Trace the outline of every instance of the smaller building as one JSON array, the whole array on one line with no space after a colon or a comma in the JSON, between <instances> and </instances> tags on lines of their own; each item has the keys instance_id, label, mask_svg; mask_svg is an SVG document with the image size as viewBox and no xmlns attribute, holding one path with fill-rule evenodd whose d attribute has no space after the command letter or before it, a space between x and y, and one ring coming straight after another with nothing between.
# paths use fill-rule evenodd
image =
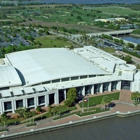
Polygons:
<instances>
[{"instance_id":1,"label":"smaller building","mask_svg":"<svg viewBox=\"0 0 140 140\"><path fill-rule=\"evenodd\" d=\"M101 21L102 22L113 22L118 21L119 22L123 21L127 21L127 19L123 18L109 18L105 19L95 19L95 22Z\"/></svg>"}]
</instances>

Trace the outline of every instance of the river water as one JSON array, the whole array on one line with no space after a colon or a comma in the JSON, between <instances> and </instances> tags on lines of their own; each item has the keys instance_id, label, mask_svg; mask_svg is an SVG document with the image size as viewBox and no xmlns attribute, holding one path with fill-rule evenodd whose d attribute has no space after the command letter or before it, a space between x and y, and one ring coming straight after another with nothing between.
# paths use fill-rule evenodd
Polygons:
<instances>
[{"instance_id":1,"label":"river water","mask_svg":"<svg viewBox=\"0 0 140 140\"><path fill-rule=\"evenodd\" d=\"M140 3L140 0L33 0L27 1L29 0L23 0L25 1L21 3L31 3L35 2L44 3L64 3L62 4L66 3L81 4L97 4L112 3L124 3L129 4L136 3Z\"/></svg>"},{"instance_id":2,"label":"river water","mask_svg":"<svg viewBox=\"0 0 140 140\"><path fill-rule=\"evenodd\" d=\"M127 36L121 36L119 37L125 40L139 44L140 44L140 37L130 36L131 35Z\"/></svg>"},{"instance_id":3,"label":"river water","mask_svg":"<svg viewBox=\"0 0 140 140\"><path fill-rule=\"evenodd\" d=\"M39 134L37 134L21 138L15 139L13 140L139 140L140 138L140 129L139 131L140 125L140 115L136 115L136 116L124 118L117 117L100 121L95 122L77 126L67 128L54 131L47 132Z\"/></svg>"}]
</instances>

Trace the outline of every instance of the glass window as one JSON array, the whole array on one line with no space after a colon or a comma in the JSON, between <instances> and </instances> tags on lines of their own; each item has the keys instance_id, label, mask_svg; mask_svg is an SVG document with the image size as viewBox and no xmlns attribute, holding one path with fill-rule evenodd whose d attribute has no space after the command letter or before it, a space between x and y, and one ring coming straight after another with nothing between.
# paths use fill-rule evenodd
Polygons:
<instances>
[{"instance_id":1,"label":"glass window","mask_svg":"<svg viewBox=\"0 0 140 140\"><path fill-rule=\"evenodd\" d=\"M42 96L38 97L38 99L39 105L45 103L45 96Z\"/></svg>"},{"instance_id":2,"label":"glass window","mask_svg":"<svg viewBox=\"0 0 140 140\"><path fill-rule=\"evenodd\" d=\"M35 105L34 104L34 98L29 98L28 100L27 98L27 103L28 107Z\"/></svg>"},{"instance_id":3,"label":"glass window","mask_svg":"<svg viewBox=\"0 0 140 140\"><path fill-rule=\"evenodd\" d=\"M50 81L45 81L47 82L43 82L42 84L50 84Z\"/></svg>"},{"instance_id":4,"label":"glass window","mask_svg":"<svg viewBox=\"0 0 140 140\"><path fill-rule=\"evenodd\" d=\"M73 77L71 77L71 80L76 80L80 78L77 76Z\"/></svg>"},{"instance_id":5,"label":"glass window","mask_svg":"<svg viewBox=\"0 0 140 140\"><path fill-rule=\"evenodd\" d=\"M80 76L80 79L84 79L87 78L87 75L83 76Z\"/></svg>"},{"instance_id":6,"label":"glass window","mask_svg":"<svg viewBox=\"0 0 140 140\"><path fill-rule=\"evenodd\" d=\"M16 107L17 109L21 107L23 107L23 100L17 100L16 103Z\"/></svg>"},{"instance_id":7,"label":"glass window","mask_svg":"<svg viewBox=\"0 0 140 140\"><path fill-rule=\"evenodd\" d=\"M89 75L89 79L90 78L96 77L96 75Z\"/></svg>"},{"instance_id":8,"label":"glass window","mask_svg":"<svg viewBox=\"0 0 140 140\"><path fill-rule=\"evenodd\" d=\"M12 108L11 101L9 102L4 102L4 106L5 110L11 110Z\"/></svg>"},{"instance_id":9,"label":"glass window","mask_svg":"<svg viewBox=\"0 0 140 140\"><path fill-rule=\"evenodd\" d=\"M57 80L52 80L52 83L55 83L60 82L60 79L55 79Z\"/></svg>"},{"instance_id":10,"label":"glass window","mask_svg":"<svg viewBox=\"0 0 140 140\"><path fill-rule=\"evenodd\" d=\"M69 78L62 78L61 80L62 82L69 81Z\"/></svg>"}]
</instances>

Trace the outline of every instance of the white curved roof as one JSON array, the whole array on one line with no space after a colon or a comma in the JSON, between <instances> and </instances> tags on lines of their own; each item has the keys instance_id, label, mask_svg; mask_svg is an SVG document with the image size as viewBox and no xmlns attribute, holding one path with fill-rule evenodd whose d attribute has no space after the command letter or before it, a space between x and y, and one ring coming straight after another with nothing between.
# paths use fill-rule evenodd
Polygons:
<instances>
[{"instance_id":1,"label":"white curved roof","mask_svg":"<svg viewBox=\"0 0 140 140\"><path fill-rule=\"evenodd\" d=\"M0 66L0 88L3 87L8 87L20 85L22 84L18 74L14 67L12 66Z\"/></svg>"},{"instance_id":2,"label":"white curved roof","mask_svg":"<svg viewBox=\"0 0 140 140\"><path fill-rule=\"evenodd\" d=\"M92 64L74 53L66 49L62 48L43 48L41 49L37 49L29 50L7 54L6 56L9 62L17 69L21 72L24 78L26 85L30 85L47 81L57 79L68 77L78 76L83 75L89 75L108 74L105 71Z\"/></svg>"},{"instance_id":3,"label":"white curved roof","mask_svg":"<svg viewBox=\"0 0 140 140\"><path fill-rule=\"evenodd\" d=\"M131 71L136 70L136 66L134 65L128 64L124 64L119 66L122 70L128 71Z\"/></svg>"}]
</instances>

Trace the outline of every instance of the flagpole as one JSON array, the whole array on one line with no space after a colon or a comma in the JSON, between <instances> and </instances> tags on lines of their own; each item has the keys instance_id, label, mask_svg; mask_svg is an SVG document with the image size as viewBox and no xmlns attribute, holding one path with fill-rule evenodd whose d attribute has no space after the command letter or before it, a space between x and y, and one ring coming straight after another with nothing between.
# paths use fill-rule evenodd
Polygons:
<instances>
[{"instance_id":1,"label":"flagpole","mask_svg":"<svg viewBox=\"0 0 140 140\"><path fill-rule=\"evenodd\" d=\"M89 110L89 97L88 99L88 112Z\"/></svg>"},{"instance_id":2,"label":"flagpole","mask_svg":"<svg viewBox=\"0 0 140 140\"><path fill-rule=\"evenodd\" d=\"M83 99L82 106L82 113L83 113L84 101Z\"/></svg>"}]
</instances>

